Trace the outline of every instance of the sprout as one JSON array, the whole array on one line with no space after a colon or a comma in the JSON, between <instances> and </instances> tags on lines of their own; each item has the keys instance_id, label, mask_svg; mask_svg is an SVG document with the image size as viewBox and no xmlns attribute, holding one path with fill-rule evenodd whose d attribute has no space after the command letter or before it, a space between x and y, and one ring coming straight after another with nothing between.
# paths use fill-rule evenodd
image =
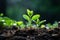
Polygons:
<instances>
[{"instance_id":1,"label":"sprout","mask_svg":"<svg viewBox=\"0 0 60 40\"><path fill-rule=\"evenodd\" d=\"M47 23L49 24L46 24L46 29L52 29L52 27L51 23Z\"/></svg>"},{"instance_id":2,"label":"sprout","mask_svg":"<svg viewBox=\"0 0 60 40\"><path fill-rule=\"evenodd\" d=\"M57 28L58 26L58 22L55 21L52 26L54 27L52 28Z\"/></svg>"},{"instance_id":3,"label":"sprout","mask_svg":"<svg viewBox=\"0 0 60 40\"><path fill-rule=\"evenodd\" d=\"M46 24L46 25L49 29L53 29L58 27L58 22L55 21L52 25L51 23Z\"/></svg>"},{"instance_id":4,"label":"sprout","mask_svg":"<svg viewBox=\"0 0 60 40\"><path fill-rule=\"evenodd\" d=\"M25 13L23 16L24 19L28 21L29 26L31 27L32 26L31 22L32 24L32 19L33 11L30 11L28 8L27 11L27 16Z\"/></svg>"},{"instance_id":5,"label":"sprout","mask_svg":"<svg viewBox=\"0 0 60 40\"><path fill-rule=\"evenodd\" d=\"M21 29L25 28L25 26L23 22L24 21L19 21L15 23L20 27L18 28L22 28Z\"/></svg>"},{"instance_id":6,"label":"sprout","mask_svg":"<svg viewBox=\"0 0 60 40\"><path fill-rule=\"evenodd\" d=\"M30 28L32 26L32 22L35 22L38 28L42 23L46 22L46 20L42 20L42 21L39 20L40 16L39 14L33 15L33 11L30 11L28 8L27 10L27 16L25 13L23 16L24 19L28 21L28 24L27 24Z\"/></svg>"},{"instance_id":7,"label":"sprout","mask_svg":"<svg viewBox=\"0 0 60 40\"><path fill-rule=\"evenodd\" d=\"M11 27L15 22L15 21L7 17L3 17L1 21L3 22L3 26L6 26Z\"/></svg>"},{"instance_id":8,"label":"sprout","mask_svg":"<svg viewBox=\"0 0 60 40\"><path fill-rule=\"evenodd\" d=\"M45 20L40 21L38 18L36 21L34 19L35 24L36 22L37 27L41 26L41 24L42 24L47 21Z\"/></svg>"},{"instance_id":9,"label":"sprout","mask_svg":"<svg viewBox=\"0 0 60 40\"><path fill-rule=\"evenodd\" d=\"M33 11L30 11L28 8L27 10L27 14L29 15L25 15L24 13L23 18L26 19L28 21L28 25L31 27L32 26L32 22L33 20L37 20L40 16L41 15L34 15L33 17Z\"/></svg>"}]
</instances>

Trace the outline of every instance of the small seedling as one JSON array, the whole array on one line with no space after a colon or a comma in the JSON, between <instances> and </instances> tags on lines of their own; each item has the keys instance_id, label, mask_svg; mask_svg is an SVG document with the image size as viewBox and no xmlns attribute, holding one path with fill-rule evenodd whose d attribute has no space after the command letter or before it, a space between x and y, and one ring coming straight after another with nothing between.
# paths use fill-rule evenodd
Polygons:
<instances>
[{"instance_id":1,"label":"small seedling","mask_svg":"<svg viewBox=\"0 0 60 40\"><path fill-rule=\"evenodd\" d=\"M38 18L36 21L34 19L35 24L36 22L37 27L41 26L42 29L41 23L42 24L47 21L45 20L40 21Z\"/></svg>"},{"instance_id":2,"label":"small seedling","mask_svg":"<svg viewBox=\"0 0 60 40\"><path fill-rule=\"evenodd\" d=\"M7 17L4 17L5 23L4 21L4 26L6 26L11 27L15 22L15 21Z\"/></svg>"},{"instance_id":3,"label":"small seedling","mask_svg":"<svg viewBox=\"0 0 60 40\"><path fill-rule=\"evenodd\" d=\"M51 29L52 28L52 24L51 23L47 23L49 24L46 24L46 29Z\"/></svg>"},{"instance_id":4,"label":"small seedling","mask_svg":"<svg viewBox=\"0 0 60 40\"><path fill-rule=\"evenodd\" d=\"M25 27L24 23L22 22L24 21L20 21L16 22L17 26L19 26L19 28L24 29Z\"/></svg>"},{"instance_id":5,"label":"small seedling","mask_svg":"<svg viewBox=\"0 0 60 40\"><path fill-rule=\"evenodd\" d=\"M7 17L3 16L3 13L1 13L0 16L0 26L6 26L11 27L14 23L15 21Z\"/></svg>"},{"instance_id":6,"label":"small seedling","mask_svg":"<svg viewBox=\"0 0 60 40\"><path fill-rule=\"evenodd\" d=\"M58 23L59 22L55 21L52 26L54 27L52 28L58 28Z\"/></svg>"},{"instance_id":7,"label":"small seedling","mask_svg":"<svg viewBox=\"0 0 60 40\"><path fill-rule=\"evenodd\" d=\"M58 22L54 22L53 24L50 23L46 24L49 29L59 28L58 27Z\"/></svg>"},{"instance_id":8,"label":"small seedling","mask_svg":"<svg viewBox=\"0 0 60 40\"><path fill-rule=\"evenodd\" d=\"M28 22L28 24L31 28L32 25L32 21L35 20L36 20L41 16L37 14L35 15L33 15L33 11L30 11L28 8L27 10L27 15L25 14L24 13L23 18L27 20Z\"/></svg>"},{"instance_id":9,"label":"small seedling","mask_svg":"<svg viewBox=\"0 0 60 40\"><path fill-rule=\"evenodd\" d=\"M27 20L28 21L28 25L31 27L32 26L31 22L32 24L32 19L33 11L30 11L28 8L27 10L27 15L25 14L24 13L23 18Z\"/></svg>"},{"instance_id":10,"label":"small seedling","mask_svg":"<svg viewBox=\"0 0 60 40\"><path fill-rule=\"evenodd\" d=\"M30 27L32 27L32 22L35 22L37 27L39 27L42 23L46 22L46 20L42 20L42 21L39 20L40 16L39 14L33 15L33 11L30 11L28 8L27 10L27 15L25 14L24 13L23 18L27 20L28 21L27 25Z\"/></svg>"}]
</instances>

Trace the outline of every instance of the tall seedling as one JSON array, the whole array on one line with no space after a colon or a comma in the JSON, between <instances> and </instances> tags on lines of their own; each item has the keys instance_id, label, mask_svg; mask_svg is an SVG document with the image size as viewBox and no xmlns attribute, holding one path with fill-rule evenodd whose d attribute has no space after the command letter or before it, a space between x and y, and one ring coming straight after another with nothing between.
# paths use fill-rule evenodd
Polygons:
<instances>
[{"instance_id":1,"label":"tall seedling","mask_svg":"<svg viewBox=\"0 0 60 40\"><path fill-rule=\"evenodd\" d=\"M27 20L28 22L28 24L31 28L32 26L32 21L35 20L36 20L41 16L37 14L35 15L33 15L33 11L30 11L28 8L27 10L27 15L25 14L24 13L23 18Z\"/></svg>"}]
</instances>

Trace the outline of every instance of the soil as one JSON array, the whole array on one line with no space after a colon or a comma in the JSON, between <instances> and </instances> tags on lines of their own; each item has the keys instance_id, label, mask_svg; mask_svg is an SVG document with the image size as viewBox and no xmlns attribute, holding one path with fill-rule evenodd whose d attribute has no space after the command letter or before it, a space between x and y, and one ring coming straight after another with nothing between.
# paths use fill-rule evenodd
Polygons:
<instances>
[{"instance_id":1,"label":"soil","mask_svg":"<svg viewBox=\"0 0 60 40\"><path fill-rule=\"evenodd\" d=\"M21 30L17 29L19 28L13 27L10 29L6 29L2 31L0 31L0 40L57 40L55 39L60 40L60 28L56 28L53 30L48 29L50 30L48 30L44 28L45 29L32 29L26 30L28 29Z\"/></svg>"}]
</instances>

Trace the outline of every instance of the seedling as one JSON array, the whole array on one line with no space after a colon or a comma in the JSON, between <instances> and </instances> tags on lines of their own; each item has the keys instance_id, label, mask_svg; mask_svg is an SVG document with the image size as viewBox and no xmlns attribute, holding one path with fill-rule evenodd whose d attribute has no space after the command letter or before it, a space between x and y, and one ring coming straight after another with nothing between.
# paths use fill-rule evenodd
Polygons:
<instances>
[{"instance_id":1,"label":"seedling","mask_svg":"<svg viewBox=\"0 0 60 40\"><path fill-rule=\"evenodd\" d=\"M58 23L59 22L55 21L52 26L54 27L52 28L58 28Z\"/></svg>"},{"instance_id":2,"label":"seedling","mask_svg":"<svg viewBox=\"0 0 60 40\"><path fill-rule=\"evenodd\" d=\"M32 21L35 20L36 20L41 16L37 14L35 15L33 15L33 11L30 11L28 8L27 10L27 15L25 14L24 13L23 18L27 20L28 22L29 27L32 27Z\"/></svg>"},{"instance_id":3,"label":"seedling","mask_svg":"<svg viewBox=\"0 0 60 40\"><path fill-rule=\"evenodd\" d=\"M25 14L24 13L23 18L27 20L28 22L27 26L28 25L30 27L32 27L32 22L35 22L37 27L41 26L42 23L46 22L46 20L42 20L42 21L39 20L40 16L39 14L33 15L33 11L30 11L28 8L27 11L27 15Z\"/></svg>"},{"instance_id":4,"label":"seedling","mask_svg":"<svg viewBox=\"0 0 60 40\"><path fill-rule=\"evenodd\" d=\"M35 24L36 22L37 27L41 26L42 29L41 23L42 24L47 21L45 20L40 21L38 18L36 21L34 19Z\"/></svg>"},{"instance_id":5,"label":"seedling","mask_svg":"<svg viewBox=\"0 0 60 40\"><path fill-rule=\"evenodd\" d=\"M53 24L49 23L47 24L47 28L51 29L58 28L58 22L54 22Z\"/></svg>"},{"instance_id":6,"label":"seedling","mask_svg":"<svg viewBox=\"0 0 60 40\"><path fill-rule=\"evenodd\" d=\"M4 21L4 26L6 26L11 27L15 22L15 21L7 17L4 17L5 23Z\"/></svg>"},{"instance_id":7,"label":"seedling","mask_svg":"<svg viewBox=\"0 0 60 40\"><path fill-rule=\"evenodd\" d=\"M52 24L51 23L47 23L49 24L46 24L46 29L51 29L52 28Z\"/></svg>"},{"instance_id":8,"label":"seedling","mask_svg":"<svg viewBox=\"0 0 60 40\"><path fill-rule=\"evenodd\" d=\"M7 17L4 17L2 12L0 15L0 26L6 26L11 27L14 23L15 21Z\"/></svg>"},{"instance_id":9,"label":"seedling","mask_svg":"<svg viewBox=\"0 0 60 40\"><path fill-rule=\"evenodd\" d=\"M22 22L24 21L20 21L16 22L17 26L19 26L19 28L24 29L25 27L24 23Z\"/></svg>"}]
</instances>

